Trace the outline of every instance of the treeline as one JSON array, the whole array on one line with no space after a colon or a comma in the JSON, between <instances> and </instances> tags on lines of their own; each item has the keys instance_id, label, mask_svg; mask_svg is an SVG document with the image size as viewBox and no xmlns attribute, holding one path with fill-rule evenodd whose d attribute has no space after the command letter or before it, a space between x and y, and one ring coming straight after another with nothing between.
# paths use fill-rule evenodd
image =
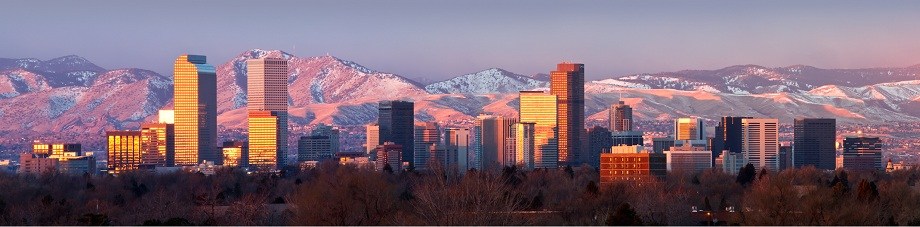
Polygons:
<instances>
[{"instance_id":1,"label":"treeline","mask_svg":"<svg viewBox=\"0 0 920 227\"><path fill-rule=\"evenodd\" d=\"M443 171L393 173L327 162L307 171L289 169L278 175L248 174L238 170L227 169L210 176L194 173L155 174L136 172L113 176L73 176L58 174L35 175L0 174L0 225L699 225L703 224L748 225L920 225L920 188L917 183L920 172L915 170L890 173L867 173L827 172L810 168L786 170L778 173L745 171L738 175L731 175L715 170L693 173L671 173L664 181L599 185L597 172L589 168L567 168L556 170L521 171L514 168L490 171L470 171L463 175Z\"/></svg>"}]
</instances>

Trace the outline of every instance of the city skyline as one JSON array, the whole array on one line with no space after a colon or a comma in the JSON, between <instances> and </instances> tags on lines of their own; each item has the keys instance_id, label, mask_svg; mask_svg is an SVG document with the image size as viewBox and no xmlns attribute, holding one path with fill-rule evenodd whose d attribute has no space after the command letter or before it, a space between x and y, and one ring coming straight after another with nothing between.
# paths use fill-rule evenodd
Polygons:
<instances>
[{"instance_id":1,"label":"city skyline","mask_svg":"<svg viewBox=\"0 0 920 227\"><path fill-rule=\"evenodd\" d=\"M0 47L8 57L31 57L46 59L69 54L85 56L108 68L142 67L168 76L170 66L155 60L188 52L206 53L219 63L236 56L237 51L254 48L281 49L299 56L321 56L327 53L361 62L370 67L415 79L423 78L435 81L492 67L499 67L529 75L545 72L541 66L564 60L579 61L595 67L585 73L589 80L629 74L675 71L687 69L715 69L731 65L760 64L773 68L801 64L827 68L902 67L920 64L920 58L911 54L920 51L920 45L908 40L920 35L916 21L920 21L920 15L915 14L920 4L908 1L863 2L857 1L759 2L706 1L684 2L647 1L643 2L591 1L566 4L548 1L529 2L525 8L514 2L493 3L489 7L467 2L366 2L362 4L332 4L328 2L277 2L300 6L277 8L272 11L276 17L304 25L299 27L282 26L267 17L247 17L239 15L264 14L276 4L240 6L242 0L216 4L204 2L185 3L186 7L169 7L172 2L109 3L101 8L81 2L11 1L11 8L24 8L1 15L3 30L18 31L0 38ZM183 17L193 11L208 16L180 39L170 33ZM159 14L137 13L117 9L136 7L156 10ZM563 33L592 33L592 36L558 36L548 31ZM96 24L100 26L62 26L63 19L78 24ZM253 28L251 35L238 36L236 29ZM467 17L461 12L478 12L486 17ZM414 67L410 62L421 63L430 67ZM440 15L434 19L419 20L428 15ZM412 45L400 40L418 40ZM31 26L14 26L27 21ZM119 20L104 20L109 17L123 18ZM270 37L257 34L277 34Z\"/></svg>"}]
</instances>

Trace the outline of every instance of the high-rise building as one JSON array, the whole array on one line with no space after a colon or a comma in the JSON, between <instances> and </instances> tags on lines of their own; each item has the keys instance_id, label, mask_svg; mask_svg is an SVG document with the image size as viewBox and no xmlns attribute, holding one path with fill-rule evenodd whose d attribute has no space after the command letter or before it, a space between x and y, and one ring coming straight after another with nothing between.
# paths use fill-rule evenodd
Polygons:
<instances>
[{"instance_id":1,"label":"high-rise building","mask_svg":"<svg viewBox=\"0 0 920 227\"><path fill-rule=\"evenodd\" d=\"M107 147L108 161L107 159L108 171L111 174L116 174L139 169L142 162L143 151L141 146L142 142L142 131L106 131L107 143Z\"/></svg>"},{"instance_id":2,"label":"high-rise building","mask_svg":"<svg viewBox=\"0 0 920 227\"><path fill-rule=\"evenodd\" d=\"M341 150L340 135L340 131L338 127L331 126L321 123L320 123L311 131L311 135L316 136L325 136L329 137L330 149L329 153L335 154L342 151Z\"/></svg>"},{"instance_id":3,"label":"high-rise building","mask_svg":"<svg viewBox=\"0 0 920 227\"><path fill-rule=\"evenodd\" d=\"M298 142L298 161L304 162L305 161L321 161L333 159L335 154L332 149L332 141L329 136L321 135L312 135L310 136L301 136Z\"/></svg>"},{"instance_id":4,"label":"high-rise building","mask_svg":"<svg viewBox=\"0 0 920 227\"><path fill-rule=\"evenodd\" d=\"M278 119L279 111L248 111L249 137L248 145L249 149L249 166L252 170L260 172L269 172L277 170L280 166L284 164L278 156L279 143L283 141L280 137L280 125Z\"/></svg>"},{"instance_id":5,"label":"high-rise building","mask_svg":"<svg viewBox=\"0 0 920 227\"><path fill-rule=\"evenodd\" d=\"M535 155L536 150L535 147L535 134L536 123L528 122L519 122L514 125L514 135L515 157L515 165L525 170L532 170L536 167L534 166L536 160Z\"/></svg>"},{"instance_id":6,"label":"high-rise building","mask_svg":"<svg viewBox=\"0 0 920 227\"><path fill-rule=\"evenodd\" d=\"M564 62L557 65L557 69L550 74L550 90L551 94L556 96L557 100L558 150L559 165L578 165L582 157L587 155L582 147L586 140L585 129L584 96L584 64Z\"/></svg>"},{"instance_id":7,"label":"high-rise building","mask_svg":"<svg viewBox=\"0 0 920 227\"><path fill-rule=\"evenodd\" d=\"M374 151L376 150L377 145L380 145L380 127L378 123L374 123L366 125L366 141L364 147L366 150L366 154L370 155Z\"/></svg>"},{"instance_id":8,"label":"high-rise building","mask_svg":"<svg viewBox=\"0 0 920 227\"><path fill-rule=\"evenodd\" d=\"M174 88L175 151L175 165L186 166L196 165L204 161L211 161L220 162L221 158L217 149L217 123L216 72L214 67L206 62L206 56L200 55L182 55L177 58L174 65Z\"/></svg>"},{"instance_id":9,"label":"high-rise building","mask_svg":"<svg viewBox=\"0 0 920 227\"><path fill-rule=\"evenodd\" d=\"M222 154L224 158L223 162L224 166L231 167L248 167L248 144L244 142L238 141L228 141L223 143L222 150Z\"/></svg>"},{"instance_id":10,"label":"high-rise building","mask_svg":"<svg viewBox=\"0 0 920 227\"><path fill-rule=\"evenodd\" d=\"M394 172L398 172L402 170L402 146L398 144L391 142L385 142L381 145L378 144L376 153L377 153L376 161L378 170L383 170L388 165Z\"/></svg>"},{"instance_id":11,"label":"high-rise building","mask_svg":"<svg viewBox=\"0 0 920 227\"><path fill-rule=\"evenodd\" d=\"M439 162L442 167L444 166L443 154L439 154L438 151L444 149L439 146L441 142L440 137L440 127L437 123L431 122L425 122L414 126L414 133L414 166L416 170L428 170L432 165L436 165L435 162Z\"/></svg>"},{"instance_id":12,"label":"high-rise building","mask_svg":"<svg viewBox=\"0 0 920 227\"><path fill-rule=\"evenodd\" d=\"M612 105L608 111L609 117L609 125L611 132L633 131L633 125L632 108L623 101L620 101L616 104Z\"/></svg>"},{"instance_id":13,"label":"high-rise building","mask_svg":"<svg viewBox=\"0 0 920 227\"><path fill-rule=\"evenodd\" d=\"M483 169L494 169L501 168L506 163L505 158L509 155L505 154L507 148L506 143L511 136L511 132L513 129L513 124L517 122L517 119L498 116L486 115L479 115L476 120L475 127L478 131L476 136L477 140L475 146L481 156L479 157L481 162L480 164Z\"/></svg>"},{"instance_id":14,"label":"high-rise building","mask_svg":"<svg viewBox=\"0 0 920 227\"><path fill-rule=\"evenodd\" d=\"M675 121L674 132L674 136L675 140L704 140L705 137L702 119L694 117L688 118L679 118Z\"/></svg>"},{"instance_id":15,"label":"high-rise building","mask_svg":"<svg viewBox=\"0 0 920 227\"><path fill-rule=\"evenodd\" d=\"M618 149L612 149L611 153L602 153L600 156L600 183L605 186L618 181L627 181L641 184L657 180L663 177L667 174L667 164L665 155L641 151L641 146L619 146ZM624 148L639 148L639 150L631 149L621 149Z\"/></svg>"},{"instance_id":16,"label":"high-rise building","mask_svg":"<svg viewBox=\"0 0 920 227\"><path fill-rule=\"evenodd\" d=\"M626 145L624 146L640 145L644 145L643 133L640 131L620 131L611 133L612 141L612 145L615 146Z\"/></svg>"},{"instance_id":17,"label":"high-rise building","mask_svg":"<svg viewBox=\"0 0 920 227\"><path fill-rule=\"evenodd\" d=\"M690 142L684 143L680 146L674 146L664 152L667 160L667 167L668 171L681 171L689 173L695 173L712 168L713 164L712 152L704 147L694 146Z\"/></svg>"},{"instance_id":18,"label":"high-rise building","mask_svg":"<svg viewBox=\"0 0 920 227\"><path fill-rule=\"evenodd\" d=\"M270 171L280 167L286 163L288 148L288 61L280 58L261 58L247 60L247 110L251 116L261 117L255 124L250 120L249 127L250 135L254 131L266 137L259 138L265 140L275 139L275 142L263 141L254 141L250 138L250 143L259 143L249 145L251 153L260 156L258 171ZM274 167L270 167L263 155L274 154ZM274 123L270 124L263 122L269 119L275 119ZM274 146L264 146L269 144Z\"/></svg>"},{"instance_id":19,"label":"high-rise building","mask_svg":"<svg viewBox=\"0 0 920 227\"><path fill-rule=\"evenodd\" d=\"M381 101L379 104L379 120L378 118L380 145L388 141L401 146L401 160L406 161L411 163L414 157L413 139L414 127L414 103L406 101ZM398 166L393 167L395 170Z\"/></svg>"},{"instance_id":20,"label":"high-rise building","mask_svg":"<svg viewBox=\"0 0 920 227\"><path fill-rule=\"evenodd\" d=\"M813 166L819 169L830 170L834 170L836 153L835 149L836 129L836 120L832 118L797 118L794 122L794 134L792 156L795 167Z\"/></svg>"},{"instance_id":21,"label":"high-rise building","mask_svg":"<svg viewBox=\"0 0 920 227\"><path fill-rule=\"evenodd\" d=\"M172 166L174 165L175 145L175 129L173 124L159 123L146 123L141 124L142 144L142 165L149 169L150 168Z\"/></svg>"},{"instance_id":22,"label":"high-rise building","mask_svg":"<svg viewBox=\"0 0 920 227\"><path fill-rule=\"evenodd\" d=\"M447 156L447 167L456 169L461 174L463 174L472 167L470 164L470 157L472 149L472 138L470 129L462 128L449 128L444 130L444 138L445 152Z\"/></svg>"},{"instance_id":23,"label":"high-rise building","mask_svg":"<svg viewBox=\"0 0 920 227\"><path fill-rule=\"evenodd\" d=\"M520 91L519 96L520 101L519 108L519 117L521 122L525 122L534 123L534 168L557 168L559 165L559 129L558 124L557 96L545 93L541 91Z\"/></svg>"},{"instance_id":24,"label":"high-rise building","mask_svg":"<svg viewBox=\"0 0 920 227\"><path fill-rule=\"evenodd\" d=\"M767 168L771 171L777 171L779 167L778 155L779 151L778 132L778 119L749 118L751 119L742 119L742 154L747 163L751 163L758 171L763 168Z\"/></svg>"},{"instance_id":25,"label":"high-rise building","mask_svg":"<svg viewBox=\"0 0 920 227\"><path fill-rule=\"evenodd\" d=\"M842 167L848 171L879 171L883 170L882 161L882 143L879 137L871 137L858 136L854 137L848 137L844 138L843 144Z\"/></svg>"},{"instance_id":26,"label":"high-rise building","mask_svg":"<svg viewBox=\"0 0 920 227\"><path fill-rule=\"evenodd\" d=\"M607 128L596 126L588 130L589 144L589 151L588 164L596 169L600 167L600 153L609 153L611 146L614 146L613 138L611 136L611 132ZM629 144L632 145L642 145L640 144Z\"/></svg>"},{"instance_id":27,"label":"high-rise building","mask_svg":"<svg viewBox=\"0 0 920 227\"><path fill-rule=\"evenodd\" d=\"M733 153L741 153L742 139L741 141L742 129L742 124L741 123L742 119L749 119L752 117L733 117L727 116L721 118L719 125L715 127L715 133L711 147L714 157L717 157L721 155L722 151L726 150Z\"/></svg>"}]
</instances>

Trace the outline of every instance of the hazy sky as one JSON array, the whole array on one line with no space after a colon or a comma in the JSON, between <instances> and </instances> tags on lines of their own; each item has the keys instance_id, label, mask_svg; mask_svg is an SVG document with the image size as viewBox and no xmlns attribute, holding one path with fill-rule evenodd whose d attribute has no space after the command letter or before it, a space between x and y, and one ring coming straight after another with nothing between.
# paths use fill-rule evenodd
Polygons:
<instances>
[{"instance_id":1,"label":"hazy sky","mask_svg":"<svg viewBox=\"0 0 920 227\"><path fill-rule=\"evenodd\" d=\"M331 54L380 71L395 73L406 77L439 80L492 67L498 67L526 75L550 71L558 61L567 60L585 63L588 78L595 79L631 73L671 71L683 69L713 69L736 64L756 64L774 67L803 64L827 68L850 68L884 66L904 66L920 64L920 1L542 1L129 1L4 1L0 2L0 57L48 59L71 54L83 56L105 68L135 67L153 70L171 76L173 59L183 53L205 54L213 65L220 64L248 49L280 49L299 56Z\"/></svg>"}]
</instances>

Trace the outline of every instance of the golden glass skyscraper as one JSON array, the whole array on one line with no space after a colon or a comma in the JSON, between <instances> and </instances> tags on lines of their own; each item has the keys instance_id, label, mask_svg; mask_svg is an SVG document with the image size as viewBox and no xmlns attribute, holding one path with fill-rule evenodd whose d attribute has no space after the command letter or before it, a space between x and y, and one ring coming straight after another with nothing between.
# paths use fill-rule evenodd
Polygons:
<instances>
[{"instance_id":1,"label":"golden glass skyscraper","mask_svg":"<svg viewBox=\"0 0 920 227\"><path fill-rule=\"evenodd\" d=\"M585 140L584 87L584 64L564 62L558 64L556 71L552 71L550 77L550 93L557 96L558 149L560 165L578 164L581 157L586 155L581 148Z\"/></svg>"},{"instance_id":2,"label":"golden glass skyscraper","mask_svg":"<svg viewBox=\"0 0 920 227\"><path fill-rule=\"evenodd\" d=\"M288 147L288 69L287 60L278 58L247 59L247 108L250 117L249 122L250 143L249 147L250 165L260 171L272 171L283 165L287 157ZM267 121L274 119L273 124ZM274 158L267 158L273 154Z\"/></svg>"},{"instance_id":3,"label":"golden glass skyscraper","mask_svg":"<svg viewBox=\"0 0 920 227\"><path fill-rule=\"evenodd\" d=\"M142 131L106 131L107 141L107 158L108 172L111 174L118 174L127 171L137 170L142 162L143 151L141 147L142 141L141 139L142 135Z\"/></svg>"},{"instance_id":4,"label":"golden glass skyscraper","mask_svg":"<svg viewBox=\"0 0 920 227\"><path fill-rule=\"evenodd\" d=\"M674 132L674 136L675 140L702 140L706 138L704 132L703 124L702 120L696 117L692 117L688 118L679 118L675 121Z\"/></svg>"},{"instance_id":5,"label":"golden glass skyscraper","mask_svg":"<svg viewBox=\"0 0 920 227\"><path fill-rule=\"evenodd\" d=\"M175 165L184 166L195 165L203 161L212 161L216 164L220 164L222 159L217 149L217 112L216 89L216 73L215 68L206 62L206 56L198 55L182 55L177 58L174 65L174 101L175 141Z\"/></svg>"},{"instance_id":6,"label":"golden glass skyscraper","mask_svg":"<svg viewBox=\"0 0 920 227\"><path fill-rule=\"evenodd\" d=\"M520 91L520 96L519 114L520 122L534 123L533 145L534 159L533 168L557 168L560 155L559 151L558 136L557 96L545 93L541 91ZM525 140L519 140L518 143Z\"/></svg>"}]
</instances>

